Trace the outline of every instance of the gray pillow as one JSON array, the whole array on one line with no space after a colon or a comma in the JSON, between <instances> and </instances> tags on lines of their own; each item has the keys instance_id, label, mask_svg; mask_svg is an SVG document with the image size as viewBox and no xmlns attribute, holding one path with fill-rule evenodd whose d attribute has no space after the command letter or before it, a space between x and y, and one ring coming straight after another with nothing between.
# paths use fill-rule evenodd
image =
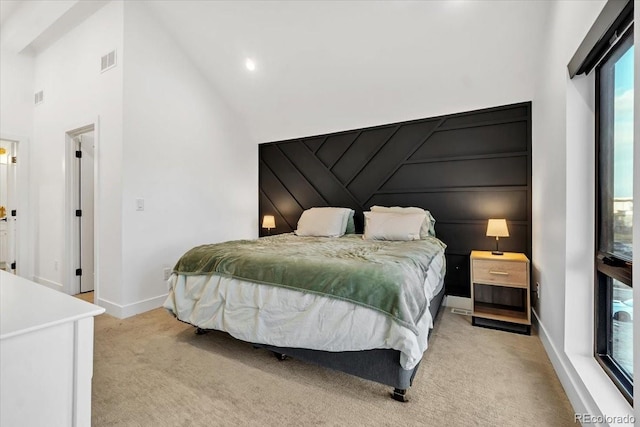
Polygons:
<instances>
[{"instance_id":1,"label":"gray pillow","mask_svg":"<svg viewBox=\"0 0 640 427\"><path fill-rule=\"evenodd\" d=\"M354 215L355 211L351 209L348 219L345 234L355 234L355 230Z\"/></svg>"}]
</instances>

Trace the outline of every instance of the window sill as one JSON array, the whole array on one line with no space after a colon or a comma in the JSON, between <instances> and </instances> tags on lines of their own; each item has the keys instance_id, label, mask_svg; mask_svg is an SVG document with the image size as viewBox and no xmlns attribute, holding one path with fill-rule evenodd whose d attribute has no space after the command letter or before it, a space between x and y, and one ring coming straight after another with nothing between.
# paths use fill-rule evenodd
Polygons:
<instances>
[{"instance_id":1,"label":"window sill","mask_svg":"<svg viewBox=\"0 0 640 427\"><path fill-rule=\"evenodd\" d=\"M601 415L607 417L619 417L622 419L629 420L629 425L633 425L634 413L633 409L621 393L616 387L597 362L593 356L587 356L580 354L572 354L568 353L567 356L571 364L580 378L591 398L600 412L600 414L588 414L594 416Z\"/></svg>"}]
</instances>

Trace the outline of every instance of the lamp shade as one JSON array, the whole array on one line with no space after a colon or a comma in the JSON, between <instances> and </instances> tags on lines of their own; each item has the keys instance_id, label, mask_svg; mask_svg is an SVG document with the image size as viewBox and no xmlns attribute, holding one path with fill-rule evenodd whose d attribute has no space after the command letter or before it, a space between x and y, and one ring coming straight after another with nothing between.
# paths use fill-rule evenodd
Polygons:
<instances>
[{"instance_id":1,"label":"lamp shade","mask_svg":"<svg viewBox=\"0 0 640 427\"><path fill-rule=\"evenodd\" d=\"M275 217L272 215L264 215L262 224L262 228L266 228L268 229L275 228Z\"/></svg>"},{"instance_id":2,"label":"lamp shade","mask_svg":"<svg viewBox=\"0 0 640 427\"><path fill-rule=\"evenodd\" d=\"M489 219L487 227L486 236L499 237L509 237L509 233L508 228L506 223L506 219Z\"/></svg>"}]
</instances>

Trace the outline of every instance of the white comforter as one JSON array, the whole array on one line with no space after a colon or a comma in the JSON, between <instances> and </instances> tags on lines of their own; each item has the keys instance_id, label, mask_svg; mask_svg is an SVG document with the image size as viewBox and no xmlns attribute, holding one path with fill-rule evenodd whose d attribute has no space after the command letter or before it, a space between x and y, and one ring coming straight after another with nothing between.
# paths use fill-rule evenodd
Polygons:
<instances>
[{"instance_id":1,"label":"white comforter","mask_svg":"<svg viewBox=\"0 0 640 427\"><path fill-rule=\"evenodd\" d=\"M401 352L400 364L405 369L412 369L417 365L426 349L429 330L433 327L433 319L428 309L418 322L418 335L379 312L344 301L278 287L258 284L215 274L208 276L187 276L173 274L169 280L170 291L164 306L179 319L204 329L214 329L224 331L238 339L249 342L278 346L330 351L355 351L382 348L391 348ZM425 293L429 302L443 287L444 274L444 255L440 254L433 261L425 282Z\"/></svg>"}]
</instances>

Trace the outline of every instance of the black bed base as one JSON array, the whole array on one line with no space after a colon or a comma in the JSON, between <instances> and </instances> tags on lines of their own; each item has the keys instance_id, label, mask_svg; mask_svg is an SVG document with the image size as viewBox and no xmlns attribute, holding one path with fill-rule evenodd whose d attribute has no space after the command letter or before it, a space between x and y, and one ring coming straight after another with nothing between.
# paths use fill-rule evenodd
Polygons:
<instances>
[{"instance_id":1,"label":"black bed base","mask_svg":"<svg viewBox=\"0 0 640 427\"><path fill-rule=\"evenodd\" d=\"M403 395L403 401L407 401L404 397L406 390L410 387L417 372L419 365L410 370L403 369L400 364L400 352L392 349L377 349L360 351L332 352L299 348L284 348L267 345L255 344L256 347L265 348L279 355L285 355L300 360L343 372L380 383L394 387L397 392L393 395Z\"/></svg>"},{"instance_id":2,"label":"black bed base","mask_svg":"<svg viewBox=\"0 0 640 427\"><path fill-rule=\"evenodd\" d=\"M284 360L287 356L300 360L343 372L386 385L394 387L391 397L398 401L407 402L406 392L411 385L420 365L408 370L402 368L400 364L400 352L392 349L376 349L359 351L333 352L300 348L288 348L254 343L254 347L267 349L273 352L280 360ZM435 322L444 298L444 288L432 299L429 309ZM196 334L204 333L203 329L197 328Z\"/></svg>"}]
</instances>

